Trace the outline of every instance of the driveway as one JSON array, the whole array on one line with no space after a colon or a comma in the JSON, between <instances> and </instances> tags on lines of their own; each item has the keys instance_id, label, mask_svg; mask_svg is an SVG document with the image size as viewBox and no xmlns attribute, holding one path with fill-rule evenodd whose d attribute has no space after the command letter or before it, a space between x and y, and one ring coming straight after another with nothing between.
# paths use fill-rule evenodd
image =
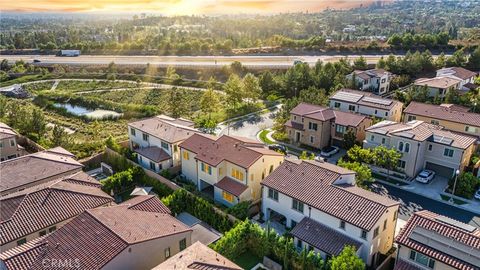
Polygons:
<instances>
[{"instance_id":1,"label":"driveway","mask_svg":"<svg viewBox=\"0 0 480 270\"><path fill-rule=\"evenodd\" d=\"M444 177L439 176L435 176L430 183L426 184L418 182L413 179L410 184L406 187L403 188L406 190L415 190L415 192L423 194L425 196L432 196L432 194L438 194L438 198L441 199L440 195L444 190L448 184L448 179Z\"/></svg>"},{"instance_id":2,"label":"driveway","mask_svg":"<svg viewBox=\"0 0 480 270\"><path fill-rule=\"evenodd\" d=\"M223 124L219 125L220 131L217 135L228 135L245 137L250 139L257 140L257 133L264 129L273 127L274 123L275 114L279 107L276 107L271 111L260 114L254 114L238 120L231 122L227 125L228 124Z\"/></svg>"}]
</instances>

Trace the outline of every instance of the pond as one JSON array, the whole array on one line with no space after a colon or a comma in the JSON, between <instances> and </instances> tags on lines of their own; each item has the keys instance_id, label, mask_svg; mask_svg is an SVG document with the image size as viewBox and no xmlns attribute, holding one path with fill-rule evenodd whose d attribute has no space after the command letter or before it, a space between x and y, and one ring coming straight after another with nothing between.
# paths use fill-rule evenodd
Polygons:
<instances>
[{"instance_id":1,"label":"pond","mask_svg":"<svg viewBox=\"0 0 480 270\"><path fill-rule=\"evenodd\" d=\"M95 109L90 109L82 106L74 105L67 103L55 103L54 106L58 108L64 108L68 112L78 116L84 116L88 118L94 119L113 118L118 118L122 116L123 114L111 110Z\"/></svg>"}]
</instances>

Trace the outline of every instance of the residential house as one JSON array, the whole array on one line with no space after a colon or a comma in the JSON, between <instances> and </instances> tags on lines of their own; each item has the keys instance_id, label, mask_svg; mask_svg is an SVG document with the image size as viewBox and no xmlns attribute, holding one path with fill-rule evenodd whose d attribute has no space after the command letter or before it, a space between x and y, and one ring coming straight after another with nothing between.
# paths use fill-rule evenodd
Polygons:
<instances>
[{"instance_id":1,"label":"residential house","mask_svg":"<svg viewBox=\"0 0 480 270\"><path fill-rule=\"evenodd\" d=\"M382 69L372 69L368 70L354 70L351 74L347 75L347 80L355 80L355 84L359 90L371 92L380 95L387 93L390 89L390 83L392 75L391 73Z\"/></svg>"},{"instance_id":2,"label":"residential house","mask_svg":"<svg viewBox=\"0 0 480 270\"><path fill-rule=\"evenodd\" d=\"M192 135L200 131L194 128L194 123L188 120L180 118L176 119L164 115L160 115L154 117L134 122L128 124L129 142L131 149L137 153L138 163L144 167L152 170L158 172L168 168L180 166L181 160L178 145Z\"/></svg>"},{"instance_id":3,"label":"residential house","mask_svg":"<svg viewBox=\"0 0 480 270\"><path fill-rule=\"evenodd\" d=\"M0 205L2 205L2 212L0 224L0 249L3 251L22 245L53 231L63 226L73 218L80 214L85 210L107 205L113 202L113 198L101 190L101 184L96 180L83 172L78 172L71 175L62 177L52 181L44 183L1 197L0 198Z\"/></svg>"},{"instance_id":4,"label":"residential house","mask_svg":"<svg viewBox=\"0 0 480 270\"><path fill-rule=\"evenodd\" d=\"M177 270L206 269L211 270L241 270L242 268L220 254L200 242L195 242L189 247L173 256L153 269L154 270L176 269Z\"/></svg>"},{"instance_id":5,"label":"residential house","mask_svg":"<svg viewBox=\"0 0 480 270\"><path fill-rule=\"evenodd\" d=\"M370 266L376 266L381 254L385 254L392 248L398 212L399 203L390 199L365 190L355 185L355 172L337 166L329 163L305 160L286 160L281 166L263 180L262 209L265 219L271 222L282 222L288 227L292 228L291 233L294 237L294 242L297 248L301 249L305 248L320 253L324 259L338 255L347 244L355 247L359 256Z\"/></svg>"},{"instance_id":6,"label":"residential house","mask_svg":"<svg viewBox=\"0 0 480 270\"><path fill-rule=\"evenodd\" d=\"M398 246L397 253L397 258L394 270L423 270L427 269L440 270L452 270L456 269L467 270L478 270L480 266L480 229L475 227L429 211L424 210L415 213L409 219L407 223L395 240Z\"/></svg>"},{"instance_id":7,"label":"residential house","mask_svg":"<svg viewBox=\"0 0 480 270\"><path fill-rule=\"evenodd\" d=\"M444 98L449 89L459 89L461 84L462 80L458 78L447 76L439 76L441 77L427 78L420 78L415 81L412 85L418 88L426 87L428 92L428 97L435 97Z\"/></svg>"},{"instance_id":8,"label":"residential house","mask_svg":"<svg viewBox=\"0 0 480 270\"><path fill-rule=\"evenodd\" d=\"M170 215L170 211L161 202L157 196L137 196L119 205L87 210L59 229L50 234L19 247L14 248L0 254L0 258L6 269L13 269L17 270L32 269L59 268L59 265L67 265L68 268L87 269L151 269L177 253L187 248L191 243L191 229Z\"/></svg>"},{"instance_id":9,"label":"residential house","mask_svg":"<svg viewBox=\"0 0 480 270\"><path fill-rule=\"evenodd\" d=\"M81 171L83 166L82 164L75 160L73 154L60 147L56 147L51 149L23 156L13 159L0 162L1 179L0 184L0 196L4 196L14 192L20 191L33 186L40 184L68 175Z\"/></svg>"},{"instance_id":10,"label":"residential house","mask_svg":"<svg viewBox=\"0 0 480 270\"><path fill-rule=\"evenodd\" d=\"M261 189L260 182L283 162L284 158L283 154L267 149L263 143L245 138L224 135L220 137L216 137L202 134L195 134L179 145L181 150L182 158L182 175L197 185L198 190L208 193L217 201L228 206L232 206L242 201L250 200L257 201L261 198Z\"/></svg>"},{"instance_id":11,"label":"residential house","mask_svg":"<svg viewBox=\"0 0 480 270\"><path fill-rule=\"evenodd\" d=\"M418 120L442 126L446 129L470 135L476 136L480 139L480 114L469 112L469 108L451 104L445 104L437 105L415 102L411 102L404 111L404 121Z\"/></svg>"},{"instance_id":12,"label":"residential house","mask_svg":"<svg viewBox=\"0 0 480 270\"><path fill-rule=\"evenodd\" d=\"M366 139L363 144L364 148L374 148L381 145L391 148L397 149L402 155L397 168L402 171L408 176L413 177L417 175L422 169L429 169L435 171L437 175L448 178L451 178L457 170L463 171L465 167L469 164L470 159L476 148L476 138L474 137L451 131L445 130L443 127L416 120L405 123L399 123L388 121L383 121L367 128L366 135Z\"/></svg>"},{"instance_id":13,"label":"residential house","mask_svg":"<svg viewBox=\"0 0 480 270\"><path fill-rule=\"evenodd\" d=\"M27 153L22 146L18 145L16 138L18 134L10 127L4 123L0 122L0 162L3 161L19 157Z\"/></svg>"},{"instance_id":14,"label":"residential house","mask_svg":"<svg viewBox=\"0 0 480 270\"><path fill-rule=\"evenodd\" d=\"M475 84L475 78L478 74L476 73L461 67L446 67L448 68L443 68L439 70L437 70L436 75L436 77L440 77L445 76L456 78L461 80L460 84L458 89L460 93L464 93L469 91L478 87L479 86Z\"/></svg>"},{"instance_id":15,"label":"residential house","mask_svg":"<svg viewBox=\"0 0 480 270\"><path fill-rule=\"evenodd\" d=\"M403 103L390 99L382 98L371 93L348 89L341 89L334 94L330 99L330 108L345 112L350 112L368 116L372 118L384 119L394 121L400 121L403 107Z\"/></svg>"},{"instance_id":16,"label":"residential house","mask_svg":"<svg viewBox=\"0 0 480 270\"><path fill-rule=\"evenodd\" d=\"M285 125L289 138L292 143L298 143L321 149L326 146L333 145L343 147L344 143L344 136L348 131L352 131L359 142L363 141L365 137L365 129L372 125L372 120L368 117L362 115L334 110L320 106L305 103L301 103L290 111L290 119Z\"/></svg>"}]
</instances>

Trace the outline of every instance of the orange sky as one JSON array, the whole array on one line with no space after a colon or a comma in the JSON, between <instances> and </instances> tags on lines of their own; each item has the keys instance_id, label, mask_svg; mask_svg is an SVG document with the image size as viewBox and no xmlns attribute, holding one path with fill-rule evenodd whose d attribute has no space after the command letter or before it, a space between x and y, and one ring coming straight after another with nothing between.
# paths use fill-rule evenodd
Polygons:
<instances>
[{"instance_id":1,"label":"orange sky","mask_svg":"<svg viewBox=\"0 0 480 270\"><path fill-rule=\"evenodd\" d=\"M338 8L346 8L357 7L361 4L365 5L370 3L374 0L276 0L173 0L0 0L0 11L7 11L41 12L45 11L52 12L132 12L161 13L169 15L211 14L250 13L268 13L310 11L311 12L323 10L327 7Z\"/></svg>"}]
</instances>

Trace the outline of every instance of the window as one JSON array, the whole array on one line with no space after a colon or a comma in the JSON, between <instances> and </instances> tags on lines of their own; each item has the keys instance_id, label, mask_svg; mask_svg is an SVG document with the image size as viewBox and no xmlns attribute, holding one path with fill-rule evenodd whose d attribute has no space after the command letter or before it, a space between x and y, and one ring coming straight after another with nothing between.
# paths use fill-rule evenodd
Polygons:
<instances>
[{"instance_id":1,"label":"window","mask_svg":"<svg viewBox=\"0 0 480 270\"><path fill-rule=\"evenodd\" d=\"M404 143L403 142L399 142L398 146L398 150L401 152L402 152L404 147Z\"/></svg>"},{"instance_id":2,"label":"window","mask_svg":"<svg viewBox=\"0 0 480 270\"><path fill-rule=\"evenodd\" d=\"M40 231L39 234L40 237L46 235L46 230L42 230L44 231Z\"/></svg>"},{"instance_id":3,"label":"window","mask_svg":"<svg viewBox=\"0 0 480 270\"><path fill-rule=\"evenodd\" d=\"M270 165L269 172L269 174L273 172L273 165Z\"/></svg>"},{"instance_id":4,"label":"window","mask_svg":"<svg viewBox=\"0 0 480 270\"><path fill-rule=\"evenodd\" d=\"M143 133L142 136L143 140L148 142L149 138L149 135L145 133Z\"/></svg>"},{"instance_id":5,"label":"window","mask_svg":"<svg viewBox=\"0 0 480 270\"><path fill-rule=\"evenodd\" d=\"M19 246L26 243L26 241L27 243L26 238L23 238L17 241L17 246Z\"/></svg>"},{"instance_id":6,"label":"window","mask_svg":"<svg viewBox=\"0 0 480 270\"><path fill-rule=\"evenodd\" d=\"M310 143L313 143L314 141L314 136L310 136Z\"/></svg>"},{"instance_id":7,"label":"window","mask_svg":"<svg viewBox=\"0 0 480 270\"><path fill-rule=\"evenodd\" d=\"M165 254L165 258L169 258L170 256L170 248L166 248L164 252Z\"/></svg>"},{"instance_id":8,"label":"window","mask_svg":"<svg viewBox=\"0 0 480 270\"><path fill-rule=\"evenodd\" d=\"M388 116L388 112L385 112L385 116Z\"/></svg>"},{"instance_id":9,"label":"window","mask_svg":"<svg viewBox=\"0 0 480 270\"><path fill-rule=\"evenodd\" d=\"M379 113L377 112L379 111L375 110L375 114Z\"/></svg>"},{"instance_id":10,"label":"window","mask_svg":"<svg viewBox=\"0 0 480 270\"><path fill-rule=\"evenodd\" d=\"M409 143L405 143L405 153L409 153L410 148L410 144Z\"/></svg>"},{"instance_id":11,"label":"window","mask_svg":"<svg viewBox=\"0 0 480 270\"><path fill-rule=\"evenodd\" d=\"M235 179L240 180L242 181L244 178L243 172L241 172L241 171L234 168L232 168L232 177L237 178Z\"/></svg>"},{"instance_id":12,"label":"window","mask_svg":"<svg viewBox=\"0 0 480 270\"><path fill-rule=\"evenodd\" d=\"M151 169L155 171L156 169L155 163L151 161L150 162L150 169Z\"/></svg>"},{"instance_id":13,"label":"window","mask_svg":"<svg viewBox=\"0 0 480 270\"><path fill-rule=\"evenodd\" d=\"M295 199L292 199L292 209L296 210L302 213L303 213L304 209L304 204L301 202Z\"/></svg>"},{"instance_id":14,"label":"window","mask_svg":"<svg viewBox=\"0 0 480 270\"><path fill-rule=\"evenodd\" d=\"M451 157L453 157L454 151L453 149L445 148L444 152L444 156Z\"/></svg>"},{"instance_id":15,"label":"window","mask_svg":"<svg viewBox=\"0 0 480 270\"><path fill-rule=\"evenodd\" d=\"M295 119L293 120L296 120L296 116L292 117Z\"/></svg>"},{"instance_id":16,"label":"window","mask_svg":"<svg viewBox=\"0 0 480 270\"><path fill-rule=\"evenodd\" d=\"M371 135L370 140L373 141L374 141L375 138L374 135Z\"/></svg>"},{"instance_id":17,"label":"window","mask_svg":"<svg viewBox=\"0 0 480 270\"><path fill-rule=\"evenodd\" d=\"M344 134L345 132L346 127L341 125L338 125L337 123L336 127L336 131L337 133L341 133Z\"/></svg>"},{"instance_id":18,"label":"window","mask_svg":"<svg viewBox=\"0 0 480 270\"><path fill-rule=\"evenodd\" d=\"M349 105L349 111L355 111L355 106L353 105Z\"/></svg>"},{"instance_id":19,"label":"window","mask_svg":"<svg viewBox=\"0 0 480 270\"><path fill-rule=\"evenodd\" d=\"M435 260L423 254L417 252L413 250L410 250L410 254L409 258L413 261L414 261L431 269L433 269L435 265Z\"/></svg>"},{"instance_id":20,"label":"window","mask_svg":"<svg viewBox=\"0 0 480 270\"><path fill-rule=\"evenodd\" d=\"M386 140L385 138L382 138L382 144L385 144Z\"/></svg>"},{"instance_id":21,"label":"window","mask_svg":"<svg viewBox=\"0 0 480 270\"><path fill-rule=\"evenodd\" d=\"M202 171L209 174L210 176L212 173L212 171L211 166L210 166L207 164L202 162L201 165L201 171Z\"/></svg>"},{"instance_id":22,"label":"window","mask_svg":"<svg viewBox=\"0 0 480 270\"><path fill-rule=\"evenodd\" d=\"M269 188L268 191L268 198L272 199L276 201L278 201L278 191L274 190Z\"/></svg>"},{"instance_id":23,"label":"window","mask_svg":"<svg viewBox=\"0 0 480 270\"><path fill-rule=\"evenodd\" d=\"M51 227L49 229L49 233L51 233L55 231L56 230L56 226Z\"/></svg>"},{"instance_id":24,"label":"window","mask_svg":"<svg viewBox=\"0 0 480 270\"><path fill-rule=\"evenodd\" d=\"M433 147L432 143L431 145L430 143L428 146L428 151L432 151Z\"/></svg>"},{"instance_id":25,"label":"window","mask_svg":"<svg viewBox=\"0 0 480 270\"><path fill-rule=\"evenodd\" d=\"M399 168L405 169L406 166L406 162L402 160L398 160L398 164L397 164Z\"/></svg>"},{"instance_id":26,"label":"window","mask_svg":"<svg viewBox=\"0 0 480 270\"><path fill-rule=\"evenodd\" d=\"M377 227L374 229L373 238L376 238L378 236L379 232L379 227Z\"/></svg>"},{"instance_id":27,"label":"window","mask_svg":"<svg viewBox=\"0 0 480 270\"><path fill-rule=\"evenodd\" d=\"M184 150L183 153L183 159L185 160L189 160L189 153L188 152Z\"/></svg>"},{"instance_id":28,"label":"window","mask_svg":"<svg viewBox=\"0 0 480 270\"><path fill-rule=\"evenodd\" d=\"M3 146L3 143L1 141L0 143L0 148L4 147Z\"/></svg>"},{"instance_id":29,"label":"window","mask_svg":"<svg viewBox=\"0 0 480 270\"><path fill-rule=\"evenodd\" d=\"M218 168L218 173L219 175L223 175L223 168L219 167L221 168Z\"/></svg>"},{"instance_id":30,"label":"window","mask_svg":"<svg viewBox=\"0 0 480 270\"><path fill-rule=\"evenodd\" d=\"M367 237L368 232L364 230L362 230L361 234L361 238L364 239L368 238Z\"/></svg>"},{"instance_id":31,"label":"window","mask_svg":"<svg viewBox=\"0 0 480 270\"><path fill-rule=\"evenodd\" d=\"M131 131L131 135L136 136L136 132L134 128L130 128L132 129L129 131Z\"/></svg>"},{"instance_id":32,"label":"window","mask_svg":"<svg viewBox=\"0 0 480 270\"><path fill-rule=\"evenodd\" d=\"M387 228L387 218L384 222L383 226L383 230L384 232Z\"/></svg>"},{"instance_id":33,"label":"window","mask_svg":"<svg viewBox=\"0 0 480 270\"><path fill-rule=\"evenodd\" d=\"M439 125L439 121L435 120L431 120L431 124L435 125Z\"/></svg>"},{"instance_id":34,"label":"window","mask_svg":"<svg viewBox=\"0 0 480 270\"><path fill-rule=\"evenodd\" d=\"M302 249L302 241L299 239L297 239L297 247L298 249Z\"/></svg>"},{"instance_id":35,"label":"window","mask_svg":"<svg viewBox=\"0 0 480 270\"><path fill-rule=\"evenodd\" d=\"M232 201L233 203L233 195L227 192L223 191L222 190L222 195L223 199L231 203Z\"/></svg>"},{"instance_id":36,"label":"window","mask_svg":"<svg viewBox=\"0 0 480 270\"><path fill-rule=\"evenodd\" d=\"M178 152L178 145L174 145L174 152Z\"/></svg>"},{"instance_id":37,"label":"window","mask_svg":"<svg viewBox=\"0 0 480 270\"><path fill-rule=\"evenodd\" d=\"M411 121L412 121L416 120L416 116L409 115L408 118L409 123Z\"/></svg>"},{"instance_id":38,"label":"window","mask_svg":"<svg viewBox=\"0 0 480 270\"><path fill-rule=\"evenodd\" d=\"M395 221L397 219L398 215L398 211L397 209L394 213L393 221Z\"/></svg>"},{"instance_id":39,"label":"window","mask_svg":"<svg viewBox=\"0 0 480 270\"><path fill-rule=\"evenodd\" d=\"M168 143L162 141L161 143L161 147L167 150L169 150L169 146Z\"/></svg>"},{"instance_id":40,"label":"window","mask_svg":"<svg viewBox=\"0 0 480 270\"><path fill-rule=\"evenodd\" d=\"M309 130L313 130L317 131L318 127L317 123L315 123L309 122Z\"/></svg>"},{"instance_id":41,"label":"window","mask_svg":"<svg viewBox=\"0 0 480 270\"><path fill-rule=\"evenodd\" d=\"M345 229L345 224L346 226L345 221L341 220L340 222L340 226L339 226L341 229Z\"/></svg>"},{"instance_id":42,"label":"window","mask_svg":"<svg viewBox=\"0 0 480 270\"><path fill-rule=\"evenodd\" d=\"M341 104L339 102L335 102L334 105L335 108L339 108Z\"/></svg>"},{"instance_id":43,"label":"window","mask_svg":"<svg viewBox=\"0 0 480 270\"><path fill-rule=\"evenodd\" d=\"M180 251L184 250L186 247L186 238L183 239L179 241L179 245Z\"/></svg>"},{"instance_id":44,"label":"window","mask_svg":"<svg viewBox=\"0 0 480 270\"><path fill-rule=\"evenodd\" d=\"M381 83L385 83L386 79L384 77L381 81Z\"/></svg>"},{"instance_id":45,"label":"window","mask_svg":"<svg viewBox=\"0 0 480 270\"><path fill-rule=\"evenodd\" d=\"M10 146L13 147L15 146L15 141L16 140L12 139L10 141Z\"/></svg>"},{"instance_id":46,"label":"window","mask_svg":"<svg viewBox=\"0 0 480 270\"><path fill-rule=\"evenodd\" d=\"M471 133L475 133L477 132L477 128L476 127L466 126L465 127L465 131Z\"/></svg>"},{"instance_id":47,"label":"window","mask_svg":"<svg viewBox=\"0 0 480 270\"><path fill-rule=\"evenodd\" d=\"M139 157L138 155L140 163L143 163L143 159L142 156L139 155Z\"/></svg>"}]
</instances>

